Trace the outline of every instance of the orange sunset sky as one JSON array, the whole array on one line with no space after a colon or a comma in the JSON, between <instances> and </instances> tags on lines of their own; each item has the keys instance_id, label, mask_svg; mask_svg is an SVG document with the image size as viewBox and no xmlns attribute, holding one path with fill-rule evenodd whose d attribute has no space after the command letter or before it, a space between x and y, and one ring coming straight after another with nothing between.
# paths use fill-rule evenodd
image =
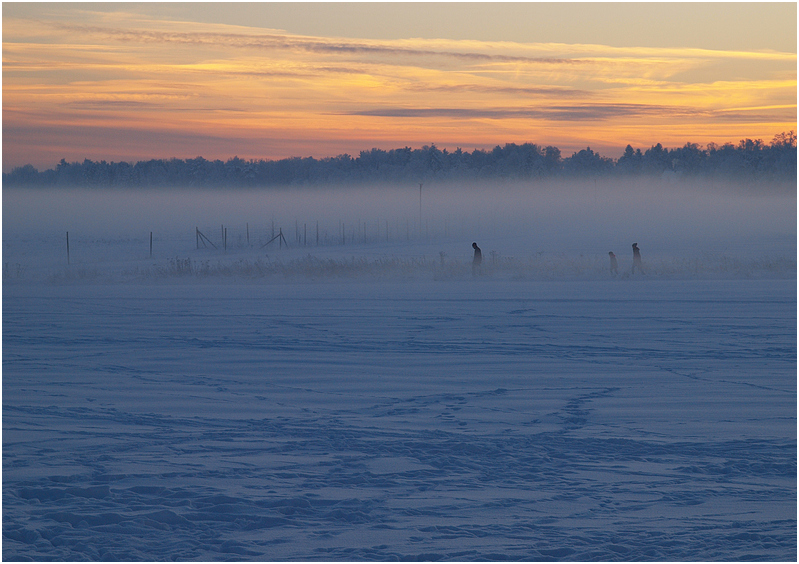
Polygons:
<instances>
[{"instance_id":1,"label":"orange sunset sky","mask_svg":"<svg viewBox=\"0 0 799 564\"><path fill-rule=\"evenodd\" d=\"M435 144L440 148L469 150L525 142L558 146L565 157L588 146L605 156L618 158L627 144L643 150L659 142L668 147L737 141L744 138L770 140L779 132L797 129L797 3L241 3L125 3L93 4L4 2L3 7L3 171L29 163L41 169L54 167L60 159L122 161L177 157L278 159L293 156L327 157L379 147L384 149Z\"/></svg>"}]
</instances>

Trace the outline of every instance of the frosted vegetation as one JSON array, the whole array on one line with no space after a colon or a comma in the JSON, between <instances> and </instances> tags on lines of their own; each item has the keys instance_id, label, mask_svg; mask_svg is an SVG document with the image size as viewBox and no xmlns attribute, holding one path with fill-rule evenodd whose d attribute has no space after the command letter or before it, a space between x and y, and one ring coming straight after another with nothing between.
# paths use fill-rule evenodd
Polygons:
<instances>
[{"instance_id":1,"label":"frosted vegetation","mask_svg":"<svg viewBox=\"0 0 799 564\"><path fill-rule=\"evenodd\" d=\"M419 184L363 189L322 188L274 191L5 189L3 202L3 561L372 560L797 561L796 416L796 193L793 184L720 184L632 180L619 182L450 185L429 183ZM645 274L631 273L633 242L640 246ZM472 241L482 246L483 265L472 273ZM618 255L619 274L610 273L609 251Z\"/></svg>"}]
</instances>

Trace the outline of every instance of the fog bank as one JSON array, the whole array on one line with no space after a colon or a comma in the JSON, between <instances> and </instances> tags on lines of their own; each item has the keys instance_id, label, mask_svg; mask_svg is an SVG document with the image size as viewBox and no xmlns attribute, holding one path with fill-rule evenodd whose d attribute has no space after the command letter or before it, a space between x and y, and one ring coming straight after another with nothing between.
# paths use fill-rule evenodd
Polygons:
<instances>
[{"instance_id":1,"label":"fog bank","mask_svg":"<svg viewBox=\"0 0 799 564\"><path fill-rule=\"evenodd\" d=\"M281 228L288 240L304 237L316 241L317 228L332 241L343 237L344 242L465 240L504 241L516 252L597 252L628 247L633 242L651 250L675 250L751 243L776 238L796 238L796 195L755 186L724 187L696 183L591 181L580 183L561 183L447 186L430 183L419 186L341 189L325 188L268 191L172 190L163 191L57 190L5 190L3 194L3 237L53 236L64 232L100 238L145 237L150 231L159 236L184 236L193 241L196 226L215 235L227 226L231 235L249 230L252 240L262 240Z\"/></svg>"}]
</instances>

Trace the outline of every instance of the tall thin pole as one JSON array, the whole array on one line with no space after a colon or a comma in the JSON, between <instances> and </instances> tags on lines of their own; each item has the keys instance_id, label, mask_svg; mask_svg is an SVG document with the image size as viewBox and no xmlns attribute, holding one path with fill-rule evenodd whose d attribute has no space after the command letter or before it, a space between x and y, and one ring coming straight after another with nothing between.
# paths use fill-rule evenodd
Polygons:
<instances>
[{"instance_id":1,"label":"tall thin pole","mask_svg":"<svg viewBox=\"0 0 799 564\"><path fill-rule=\"evenodd\" d=\"M68 230L66 233L66 242L67 258L68 266L70 263L70 254L69 243L69 239Z\"/></svg>"},{"instance_id":2,"label":"tall thin pole","mask_svg":"<svg viewBox=\"0 0 799 564\"><path fill-rule=\"evenodd\" d=\"M420 183L419 188L419 230L421 236L422 215L422 183Z\"/></svg>"},{"instance_id":3,"label":"tall thin pole","mask_svg":"<svg viewBox=\"0 0 799 564\"><path fill-rule=\"evenodd\" d=\"M153 244L153 234L154 233L150 232L150 237L149 254L150 258L152 258Z\"/></svg>"}]
</instances>

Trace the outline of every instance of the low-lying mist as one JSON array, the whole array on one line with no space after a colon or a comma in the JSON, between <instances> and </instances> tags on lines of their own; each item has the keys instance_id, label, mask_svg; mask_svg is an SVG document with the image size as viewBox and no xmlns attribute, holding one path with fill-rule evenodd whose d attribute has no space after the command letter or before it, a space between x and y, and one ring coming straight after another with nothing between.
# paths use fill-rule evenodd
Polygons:
<instances>
[{"instance_id":1,"label":"low-lying mist","mask_svg":"<svg viewBox=\"0 0 799 564\"><path fill-rule=\"evenodd\" d=\"M220 239L225 226L240 236L247 229L252 240L261 240L282 229L287 240L316 241L317 231L329 241L375 241L462 240L467 250L474 239L489 247L513 246L513 253L627 251L632 241L649 250L673 250L749 244L774 239L796 239L796 191L777 191L759 186L728 186L696 182L639 181L613 182L591 180L579 183L496 184L445 186L430 182L419 185L368 188L300 188L288 190L154 190L132 191L54 189L10 189L3 192L3 238L56 235L63 233L113 239L148 236L185 236L193 244L196 227Z\"/></svg>"}]
</instances>

